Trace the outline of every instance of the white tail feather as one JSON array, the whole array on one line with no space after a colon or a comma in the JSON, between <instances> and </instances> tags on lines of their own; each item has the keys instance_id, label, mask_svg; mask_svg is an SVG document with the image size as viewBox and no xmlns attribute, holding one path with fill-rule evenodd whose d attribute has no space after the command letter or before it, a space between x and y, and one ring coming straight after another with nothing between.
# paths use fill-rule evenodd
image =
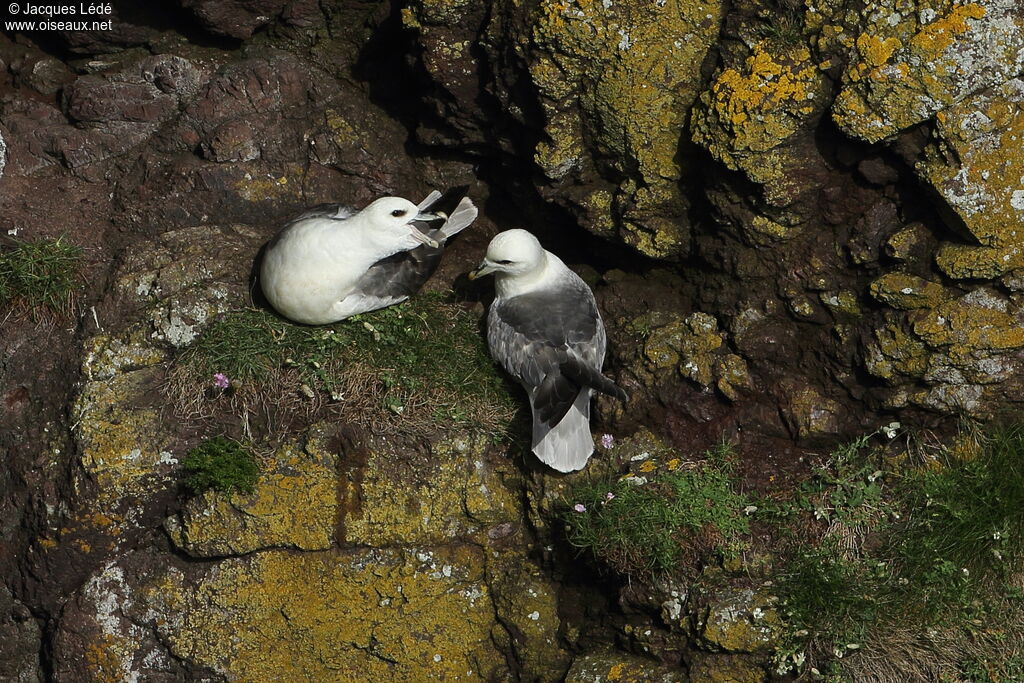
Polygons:
<instances>
[{"instance_id":1,"label":"white tail feather","mask_svg":"<svg viewBox=\"0 0 1024 683\"><path fill-rule=\"evenodd\" d=\"M540 423L534 414L533 431L533 451L542 462L561 472L569 472L579 470L585 466L594 450L594 445L589 423L589 405L591 393L590 389L584 389L578 395L573 405L561 421L552 428Z\"/></svg>"},{"instance_id":2,"label":"white tail feather","mask_svg":"<svg viewBox=\"0 0 1024 683\"><path fill-rule=\"evenodd\" d=\"M445 240L456 234L472 223L478 215L478 209L468 197L463 197L457 206L440 229L441 233Z\"/></svg>"}]
</instances>

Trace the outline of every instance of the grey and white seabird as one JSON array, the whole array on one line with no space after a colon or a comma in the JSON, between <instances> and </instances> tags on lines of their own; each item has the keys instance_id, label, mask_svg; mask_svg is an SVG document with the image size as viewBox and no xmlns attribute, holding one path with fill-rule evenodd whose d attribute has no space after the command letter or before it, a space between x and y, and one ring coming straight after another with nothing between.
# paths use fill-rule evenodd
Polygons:
<instances>
[{"instance_id":1,"label":"grey and white seabird","mask_svg":"<svg viewBox=\"0 0 1024 683\"><path fill-rule=\"evenodd\" d=\"M417 291L436 269L447 240L470 224L478 213L470 198L465 196L440 228L431 229L428 222L444 218L425 211L441 197L441 192L434 191L417 206L404 198L388 197L378 199L359 211L337 204L324 204L311 208L285 225L267 245L260 266L260 284L269 303L282 315L296 322L316 325L336 322L357 314L389 306L405 300Z\"/></svg>"},{"instance_id":2,"label":"grey and white seabird","mask_svg":"<svg viewBox=\"0 0 1024 683\"><path fill-rule=\"evenodd\" d=\"M494 272L496 296L488 312L487 335L491 356L522 384L528 393L533 416L532 449L541 461L561 472L575 471L585 466L594 449L589 423L591 393L595 390L626 400L627 394L601 372L606 348L606 333L593 294L588 286L555 255L545 250L534 236L525 230L514 229L499 233L490 242L483 262L470 275L471 280Z\"/></svg>"}]
</instances>

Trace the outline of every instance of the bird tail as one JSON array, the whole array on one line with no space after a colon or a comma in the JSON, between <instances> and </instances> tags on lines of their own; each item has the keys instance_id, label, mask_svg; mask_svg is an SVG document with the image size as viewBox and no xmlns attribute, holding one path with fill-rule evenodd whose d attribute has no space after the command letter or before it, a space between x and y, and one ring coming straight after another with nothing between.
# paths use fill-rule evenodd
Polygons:
<instances>
[{"instance_id":1,"label":"bird tail","mask_svg":"<svg viewBox=\"0 0 1024 683\"><path fill-rule=\"evenodd\" d=\"M551 428L541 420L535 410L533 417L533 451L542 462L560 472L570 472L578 470L585 466L594 450L594 445L589 423L589 404L592 391L588 388L583 388L578 394L572 406L561 420Z\"/></svg>"},{"instance_id":2,"label":"bird tail","mask_svg":"<svg viewBox=\"0 0 1024 683\"><path fill-rule=\"evenodd\" d=\"M478 214L478 209L468 197L463 197L451 214L447 218L445 222L439 230L442 237L446 240L461 231L473 222Z\"/></svg>"},{"instance_id":3,"label":"bird tail","mask_svg":"<svg viewBox=\"0 0 1024 683\"><path fill-rule=\"evenodd\" d=\"M601 392L624 401L628 401L628 394L610 379L601 374L600 369L591 367L587 364L570 359L569 361L561 364L560 369L562 374L580 386L591 387Z\"/></svg>"}]
</instances>

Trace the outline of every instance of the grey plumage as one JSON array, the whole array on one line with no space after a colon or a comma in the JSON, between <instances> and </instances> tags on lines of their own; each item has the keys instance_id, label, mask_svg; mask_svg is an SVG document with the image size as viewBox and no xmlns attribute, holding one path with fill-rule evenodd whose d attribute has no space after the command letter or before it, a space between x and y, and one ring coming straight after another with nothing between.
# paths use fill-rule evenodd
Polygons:
<instances>
[{"instance_id":1,"label":"grey plumage","mask_svg":"<svg viewBox=\"0 0 1024 683\"><path fill-rule=\"evenodd\" d=\"M408 251L399 252L376 263L367 270L357 283L356 288L366 296L396 303L416 293L438 267L447 240L469 225L477 215L477 210L468 197L464 197L456 208L440 228L430 228L430 222L418 221L413 224L437 243L437 248L425 244ZM436 193L435 202L441 193ZM432 198L428 197L420 206Z\"/></svg>"},{"instance_id":2,"label":"grey plumage","mask_svg":"<svg viewBox=\"0 0 1024 683\"><path fill-rule=\"evenodd\" d=\"M542 249L534 237L525 231L511 230L499 234L492 240L483 263L474 273L474 277L491 273L496 275L496 297L487 315L487 338L492 357L523 385L529 396L533 417L533 449L540 459L560 472L583 468L593 451L593 441L589 430L590 400L593 389L626 400L626 393L601 373L606 347L606 334L594 297L588 286L553 254Z\"/></svg>"}]
</instances>

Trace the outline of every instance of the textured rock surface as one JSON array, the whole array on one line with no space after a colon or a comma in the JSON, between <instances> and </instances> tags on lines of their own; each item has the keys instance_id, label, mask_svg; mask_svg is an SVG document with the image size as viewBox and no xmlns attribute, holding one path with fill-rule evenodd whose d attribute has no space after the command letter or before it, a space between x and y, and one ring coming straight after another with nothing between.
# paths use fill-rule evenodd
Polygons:
<instances>
[{"instance_id":1,"label":"textured rock surface","mask_svg":"<svg viewBox=\"0 0 1024 683\"><path fill-rule=\"evenodd\" d=\"M253 494L238 493L226 496L211 492L189 500L178 515L167 519L164 526L176 547L195 557L220 557L245 554L268 548L293 548L310 551L330 549L333 545L337 507L337 456L323 448L313 437L301 449L292 443L284 446L272 456L273 470L261 473Z\"/></svg>"},{"instance_id":2,"label":"textured rock surface","mask_svg":"<svg viewBox=\"0 0 1024 683\"><path fill-rule=\"evenodd\" d=\"M174 570L141 588L140 599L153 616L158 634L175 655L230 677L245 679L278 678L291 680L366 679L417 680L434 679L485 680L505 670L505 661L490 640L494 612L483 576L481 550L467 545L427 551L363 550L341 553L305 553L297 555L276 551L220 562L197 580Z\"/></svg>"},{"instance_id":3,"label":"textured rock surface","mask_svg":"<svg viewBox=\"0 0 1024 683\"><path fill-rule=\"evenodd\" d=\"M571 481L535 471L529 455L496 451L486 439L450 434L434 443L380 439L336 423L284 422L261 453L267 467L255 494L182 499L177 461L213 432L265 428L231 421L217 404L184 419L166 406L169 364L219 315L253 304L248 281L256 251L286 217L304 206L340 199L359 206L386 192L419 198L431 187L466 186L488 215L454 244L438 277L472 301L486 296L459 279L497 229L529 226L594 284L610 333L609 371L634 397L627 406L598 399L594 426L625 436L643 426L690 452L729 435L752 441L762 479L798 464L792 439L816 446L873 430L893 419L932 428L957 415L996 415L1020 403L1024 350L1024 156L1024 12L1015 0L863 2L848 0L603 0L358 2L346 0L184 0L114 9L112 29L0 37L0 235L32 240L68 234L87 254L74 315L34 318L1 309L0 400L0 572L0 677L73 681L328 678L342 670L415 681L432 677L609 680L761 681L772 640L771 606L739 580L702 602L681 586L632 602L577 572L579 561L558 549L554 512ZM587 471L611 474L630 465L605 448Z\"/></svg>"}]
</instances>

